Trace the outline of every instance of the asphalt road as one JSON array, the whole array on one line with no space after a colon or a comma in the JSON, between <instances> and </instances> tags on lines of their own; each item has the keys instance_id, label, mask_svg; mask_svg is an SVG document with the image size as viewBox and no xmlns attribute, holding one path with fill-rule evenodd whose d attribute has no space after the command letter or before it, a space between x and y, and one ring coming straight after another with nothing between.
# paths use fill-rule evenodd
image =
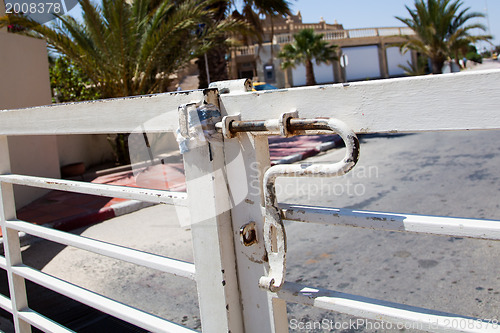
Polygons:
<instances>
[{"instance_id":1,"label":"asphalt road","mask_svg":"<svg viewBox=\"0 0 500 333\"><path fill-rule=\"evenodd\" d=\"M296 223L286 225L288 241L287 268L287 280L374 298L481 318L500 320L500 270L498 264L500 246L499 242L459 238ZM280 202L308 204L366 210L492 219L500 219L500 209L498 195L500 188L500 131L484 132L459 132L415 134L364 138L361 145L361 159L353 174L335 180L313 179L308 181L288 179L280 180L282 189L297 188L300 194L283 192L279 197ZM290 318L304 322L319 321L326 318L341 322L347 322L350 318L297 306L290 306ZM336 161L342 153L332 152L310 160L317 162ZM363 330L359 330L384 332L388 330ZM287 186L291 182L295 186Z\"/></svg>"}]
</instances>

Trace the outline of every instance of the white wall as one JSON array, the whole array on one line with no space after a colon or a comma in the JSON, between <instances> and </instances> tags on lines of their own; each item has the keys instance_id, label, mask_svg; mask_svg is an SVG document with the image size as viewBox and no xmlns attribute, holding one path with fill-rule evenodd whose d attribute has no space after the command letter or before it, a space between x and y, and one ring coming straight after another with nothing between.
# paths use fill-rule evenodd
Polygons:
<instances>
[{"instance_id":1,"label":"white wall","mask_svg":"<svg viewBox=\"0 0 500 333\"><path fill-rule=\"evenodd\" d=\"M259 79L257 80L267 82L264 74L264 64L268 64L272 62L274 66L275 70L275 82L268 82L269 83L279 88L285 87L285 76L284 71L280 69L281 61L277 56L280 51L280 45L272 45L267 44L259 47L258 52L258 57L256 61L256 73ZM271 56L271 45L273 48L272 57Z\"/></svg>"},{"instance_id":2,"label":"white wall","mask_svg":"<svg viewBox=\"0 0 500 333\"><path fill-rule=\"evenodd\" d=\"M60 170L58 161L57 142L55 136L10 136L8 140L11 163L11 169L13 173L35 176L54 178L60 178ZM16 206L18 209L49 192L49 190L31 187L15 186L14 191Z\"/></svg>"},{"instance_id":3,"label":"white wall","mask_svg":"<svg viewBox=\"0 0 500 333\"><path fill-rule=\"evenodd\" d=\"M60 166L63 166L75 163L84 162L86 168L114 160L114 153L106 135L90 134L92 135L63 135L57 136L58 152L60 159ZM155 157L161 154L170 153L179 149L175 134L171 132L161 134L153 133L148 133L148 140L151 146L152 153ZM132 163L136 163L145 161L149 159L149 150L146 146L142 133L136 133L129 137L129 145L130 155ZM130 142L134 138L134 142Z\"/></svg>"},{"instance_id":4,"label":"white wall","mask_svg":"<svg viewBox=\"0 0 500 333\"><path fill-rule=\"evenodd\" d=\"M346 68L346 76L348 81L380 78L381 76L378 50L378 46L374 45L369 46L349 47L342 48L342 52L348 56L348 64Z\"/></svg>"},{"instance_id":5,"label":"white wall","mask_svg":"<svg viewBox=\"0 0 500 333\"><path fill-rule=\"evenodd\" d=\"M89 135L63 135L57 136L57 141L60 166L63 166L75 163L84 162L86 167L94 166L114 159L113 151L111 146L107 139L107 135L102 135L93 134Z\"/></svg>"},{"instance_id":6,"label":"white wall","mask_svg":"<svg viewBox=\"0 0 500 333\"><path fill-rule=\"evenodd\" d=\"M317 84L331 83L335 82L334 78L333 67L331 63L330 64L322 63L318 65L313 61L314 72ZM301 64L292 69L293 86L304 86L306 83L306 73L305 66Z\"/></svg>"},{"instance_id":7,"label":"white wall","mask_svg":"<svg viewBox=\"0 0 500 333\"><path fill-rule=\"evenodd\" d=\"M51 96L49 80L47 51L45 41L0 31L0 109L12 109L51 104ZM59 161L56 138L52 136L22 136L8 138L12 172L36 176L60 178ZM46 190L15 186L16 207L20 208L47 192Z\"/></svg>"},{"instance_id":8,"label":"white wall","mask_svg":"<svg viewBox=\"0 0 500 333\"><path fill-rule=\"evenodd\" d=\"M389 76L400 76L405 75L405 71L399 67L399 65L408 66L408 62L411 63L411 52L406 52L405 54L401 54L399 47L387 47L386 50Z\"/></svg>"},{"instance_id":9,"label":"white wall","mask_svg":"<svg viewBox=\"0 0 500 333\"><path fill-rule=\"evenodd\" d=\"M45 41L0 31L0 109L10 109L51 104L51 99L50 82L48 68L47 50Z\"/></svg>"},{"instance_id":10,"label":"white wall","mask_svg":"<svg viewBox=\"0 0 500 333\"><path fill-rule=\"evenodd\" d=\"M306 83L306 73L305 66L301 64L292 69L292 78L293 78L292 82L292 86L304 86Z\"/></svg>"}]
</instances>

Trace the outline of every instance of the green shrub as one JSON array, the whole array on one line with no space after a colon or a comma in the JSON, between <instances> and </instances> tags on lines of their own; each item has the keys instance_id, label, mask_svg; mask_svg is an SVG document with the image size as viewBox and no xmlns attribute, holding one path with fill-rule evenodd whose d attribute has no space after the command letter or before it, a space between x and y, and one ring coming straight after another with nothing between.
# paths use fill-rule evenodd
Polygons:
<instances>
[{"instance_id":1,"label":"green shrub","mask_svg":"<svg viewBox=\"0 0 500 333\"><path fill-rule=\"evenodd\" d=\"M470 52L466 54L466 57L467 59L473 61L477 63L482 63L482 57L478 53Z\"/></svg>"}]
</instances>

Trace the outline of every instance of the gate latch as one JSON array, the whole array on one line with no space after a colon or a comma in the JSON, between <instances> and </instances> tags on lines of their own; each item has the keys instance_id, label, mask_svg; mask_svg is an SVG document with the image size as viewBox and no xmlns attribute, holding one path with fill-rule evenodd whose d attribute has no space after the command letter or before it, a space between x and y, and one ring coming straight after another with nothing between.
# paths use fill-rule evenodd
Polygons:
<instances>
[{"instance_id":1,"label":"gate latch","mask_svg":"<svg viewBox=\"0 0 500 333\"><path fill-rule=\"evenodd\" d=\"M265 218L263 232L265 247L268 258L269 269L267 275L260 278L259 287L274 292L278 291L283 284L286 270L286 235L282 217L282 213L278 206L276 195L275 184L277 177L301 177L305 176L326 177L342 176L350 171L356 164L359 158L359 140L353 131L343 122L334 118L302 119L298 118L297 112L283 114L279 119L260 121L240 121L238 117L232 116L224 117L221 123L216 123L227 139L239 132L261 132L266 135L275 135L290 136L300 134L311 134L312 130L314 134L325 133L337 133L343 140L347 150L344 157L341 161L331 164L309 164L275 165L268 169L264 175L263 184L263 191L265 199Z\"/></svg>"}]
</instances>

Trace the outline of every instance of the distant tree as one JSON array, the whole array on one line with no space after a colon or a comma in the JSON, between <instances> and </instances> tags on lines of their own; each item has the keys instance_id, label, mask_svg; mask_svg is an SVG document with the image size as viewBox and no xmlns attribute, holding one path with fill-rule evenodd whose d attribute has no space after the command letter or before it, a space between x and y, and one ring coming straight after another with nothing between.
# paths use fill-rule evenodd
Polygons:
<instances>
[{"instance_id":1,"label":"distant tree","mask_svg":"<svg viewBox=\"0 0 500 333\"><path fill-rule=\"evenodd\" d=\"M402 50L414 50L430 58L432 65L432 72L436 74L442 73L442 69L445 61L450 57L458 58L459 50L462 50L465 45L481 40L489 40L492 36L484 35L471 35L471 30L476 29L484 31L487 29L481 24L477 23L469 24L471 19L484 17L483 13L469 12L470 8L460 10L464 2L457 0L415 0L414 9L406 8L412 18L407 18L395 17L414 31L416 35L406 36L406 40L401 46Z\"/></svg>"},{"instance_id":2,"label":"distant tree","mask_svg":"<svg viewBox=\"0 0 500 333\"><path fill-rule=\"evenodd\" d=\"M489 50L485 50L479 54L482 56L480 57L485 58L491 58L492 56L492 52Z\"/></svg>"},{"instance_id":3,"label":"distant tree","mask_svg":"<svg viewBox=\"0 0 500 333\"><path fill-rule=\"evenodd\" d=\"M68 58L81 72L87 76L102 98L119 97L155 93L167 91L171 75L191 60L213 47L217 39L241 25L238 21L232 18L225 18L214 22L215 12L210 7L221 0L133 0L103 0L100 5L90 0L78 0L83 12L82 24L69 16L58 17L52 26L41 25L34 21L21 15L9 15L0 18L0 26L16 26L26 28L18 33L44 38L50 49ZM130 164L128 150L128 133L115 135L112 142L119 164ZM205 22L209 23L202 39L195 33L199 25Z\"/></svg>"},{"instance_id":4,"label":"distant tree","mask_svg":"<svg viewBox=\"0 0 500 333\"><path fill-rule=\"evenodd\" d=\"M331 45L327 42L322 40L324 34L316 34L313 29L303 29L294 35L294 42L291 44L286 44L278 56L279 58L283 59L281 66L284 70L291 67L292 68L299 64L304 64L306 69L306 85L315 85L316 82L313 65L314 60L317 64L326 63L338 59L335 53L336 45Z\"/></svg>"},{"instance_id":5,"label":"distant tree","mask_svg":"<svg viewBox=\"0 0 500 333\"><path fill-rule=\"evenodd\" d=\"M57 103L93 100L100 98L98 90L93 83L88 77L75 63L64 56L60 56L56 58L49 57L49 64L50 82L53 98L53 102Z\"/></svg>"},{"instance_id":6,"label":"distant tree","mask_svg":"<svg viewBox=\"0 0 500 333\"><path fill-rule=\"evenodd\" d=\"M469 45L467 49L466 58L468 60L474 61L474 62L478 63L482 63L482 55L479 54L476 47L473 45Z\"/></svg>"},{"instance_id":7,"label":"distant tree","mask_svg":"<svg viewBox=\"0 0 500 333\"><path fill-rule=\"evenodd\" d=\"M212 3L211 7L215 12L213 24L230 17L247 24L244 29L233 29L233 35L240 35L244 37L256 38L259 43L262 41L263 29L260 18L262 15L277 16L282 16L290 14L289 2L286 0L243 0L238 2L243 6L235 6L239 3L235 0L219 0ZM210 78L211 82L228 79L227 59L228 49L228 39L219 37L217 46L207 51L206 56ZM208 84L205 56L198 57L197 63L199 71L199 88L206 88Z\"/></svg>"},{"instance_id":8,"label":"distant tree","mask_svg":"<svg viewBox=\"0 0 500 333\"><path fill-rule=\"evenodd\" d=\"M412 63L411 61L407 61L407 65L398 65L398 67L404 70L406 75L413 76L415 76L424 75L428 73L428 60L426 56L418 55L417 54L417 59L416 63Z\"/></svg>"}]
</instances>

